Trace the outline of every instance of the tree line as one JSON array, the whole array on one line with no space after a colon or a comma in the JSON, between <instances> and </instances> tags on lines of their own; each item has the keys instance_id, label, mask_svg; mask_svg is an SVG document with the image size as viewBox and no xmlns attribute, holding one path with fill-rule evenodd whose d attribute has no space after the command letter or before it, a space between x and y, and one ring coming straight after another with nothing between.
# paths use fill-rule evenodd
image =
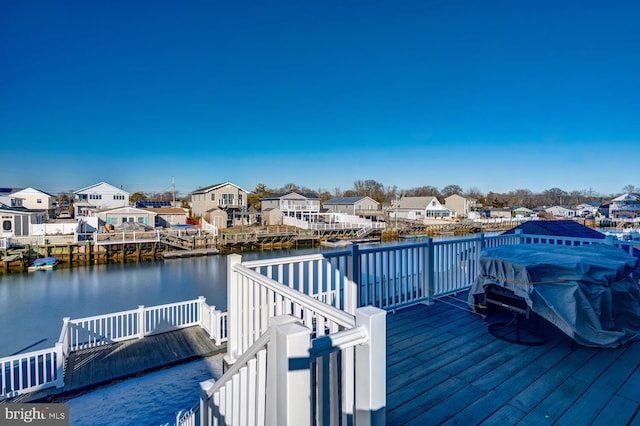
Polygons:
<instances>
[{"instance_id":1,"label":"tree line","mask_svg":"<svg viewBox=\"0 0 640 426\"><path fill-rule=\"evenodd\" d=\"M441 188L428 185L415 187L407 189L401 189L396 186L386 186L374 180L356 180L352 188L345 190L336 187L331 191L324 189L313 190L305 186L289 183L281 187L269 188L265 183L258 183L248 197L249 204L255 208L260 210L260 199L268 195L293 191L300 193L314 193L323 202L335 197L368 196L383 205L387 205L404 196L435 196L442 202L450 195L456 194L477 200L479 205L486 208L524 207L531 208L542 206L562 205L573 206L584 203L591 202L604 203L623 193L640 193L640 186L628 185L622 188L622 192L617 194L600 194L590 189L566 191L556 187L537 193L527 189L518 189L503 193L490 191L485 193L474 187L464 190L461 186L454 184L447 185ZM169 191L156 193L136 192L130 195L131 204L142 200L153 201L173 201L173 193ZM178 204L184 207L189 207L190 195L178 197ZM58 197L68 202L72 202L72 198L63 193Z\"/></svg>"}]
</instances>

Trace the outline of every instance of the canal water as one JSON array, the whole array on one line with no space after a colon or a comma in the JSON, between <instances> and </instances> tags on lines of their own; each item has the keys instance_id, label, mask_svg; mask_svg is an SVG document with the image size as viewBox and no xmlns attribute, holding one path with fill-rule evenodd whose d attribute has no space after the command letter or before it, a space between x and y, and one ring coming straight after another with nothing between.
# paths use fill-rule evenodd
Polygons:
<instances>
[{"instance_id":1,"label":"canal water","mask_svg":"<svg viewBox=\"0 0 640 426\"><path fill-rule=\"evenodd\" d=\"M4 322L0 330L0 357L53 347L59 337L64 317L79 318L133 309L140 305L151 306L205 297L209 305L214 305L221 310L226 311L226 255L173 259L157 262L114 264L72 268L59 268L55 270L16 274L0 275L0 309ZM243 259L251 259L287 256L312 253L321 249L305 249L242 253Z\"/></svg>"}]
</instances>

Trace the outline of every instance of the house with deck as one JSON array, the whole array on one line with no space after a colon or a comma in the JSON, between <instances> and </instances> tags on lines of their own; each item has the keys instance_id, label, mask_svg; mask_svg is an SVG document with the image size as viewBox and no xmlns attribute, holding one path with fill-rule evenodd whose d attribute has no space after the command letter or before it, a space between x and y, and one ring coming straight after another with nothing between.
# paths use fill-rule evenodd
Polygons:
<instances>
[{"instance_id":1,"label":"house with deck","mask_svg":"<svg viewBox=\"0 0 640 426\"><path fill-rule=\"evenodd\" d=\"M285 216L302 221L311 222L316 222L321 209L321 205L319 195L312 193L300 193L293 191L286 193L279 193L271 194L261 199L262 210L273 209L278 209Z\"/></svg>"},{"instance_id":2,"label":"house with deck","mask_svg":"<svg viewBox=\"0 0 640 426\"><path fill-rule=\"evenodd\" d=\"M105 210L129 206L129 199L130 193L120 188L118 188L105 182L100 182L73 192L74 194L74 217L91 216L100 211Z\"/></svg>"},{"instance_id":3,"label":"house with deck","mask_svg":"<svg viewBox=\"0 0 640 426\"><path fill-rule=\"evenodd\" d=\"M193 217L202 217L208 222L220 229L226 228L234 224L233 220L238 211L247 212L248 206L248 192L242 188L230 182L224 182L203 187L192 191L190 195L191 201L191 211ZM224 213L225 220L220 220L223 215L219 213Z\"/></svg>"},{"instance_id":4,"label":"house with deck","mask_svg":"<svg viewBox=\"0 0 640 426\"><path fill-rule=\"evenodd\" d=\"M633 219L640 216L640 194L636 193L626 193L610 201L609 206L609 218L614 219Z\"/></svg>"},{"instance_id":5,"label":"house with deck","mask_svg":"<svg viewBox=\"0 0 640 426\"><path fill-rule=\"evenodd\" d=\"M456 213L451 209L442 205L436 197L431 196L425 197L403 197L398 200L395 208L389 211L390 217L394 218L421 221L432 219L452 219Z\"/></svg>"},{"instance_id":6,"label":"house with deck","mask_svg":"<svg viewBox=\"0 0 640 426\"><path fill-rule=\"evenodd\" d=\"M376 221L385 219L385 215L378 202L375 200L367 196L355 196L351 197L335 197L325 201L322 205L328 212L335 213L340 213L353 216L357 216L371 220Z\"/></svg>"}]
</instances>

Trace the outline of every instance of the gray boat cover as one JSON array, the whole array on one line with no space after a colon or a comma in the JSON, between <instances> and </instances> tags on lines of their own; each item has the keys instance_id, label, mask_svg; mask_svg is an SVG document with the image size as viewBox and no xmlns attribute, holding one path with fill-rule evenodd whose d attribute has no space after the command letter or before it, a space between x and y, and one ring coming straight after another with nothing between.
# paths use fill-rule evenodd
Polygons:
<instances>
[{"instance_id":1,"label":"gray boat cover","mask_svg":"<svg viewBox=\"0 0 640 426\"><path fill-rule=\"evenodd\" d=\"M494 284L512 291L516 295L524 299L531 310L549 321L578 343L587 346L612 348L640 338L640 292L637 274L633 272L639 259L613 246L602 244L578 246L561 246L542 244L520 244L483 249L480 260L480 271L469 293L469 304L474 307L475 295L482 295L487 285Z\"/></svg>"}]
</instances>

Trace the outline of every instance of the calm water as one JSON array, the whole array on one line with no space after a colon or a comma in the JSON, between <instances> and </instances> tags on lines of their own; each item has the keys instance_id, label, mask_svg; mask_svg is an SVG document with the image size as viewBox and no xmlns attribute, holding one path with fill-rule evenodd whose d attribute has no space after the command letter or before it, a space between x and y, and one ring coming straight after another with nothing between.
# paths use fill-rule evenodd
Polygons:
<instances>
[{"instance_id":1,"label":"calm water","mask_svg":"<svg viewBox=\"0 0 640 426\"><path fill-rule=\"evenodd\" d=\"M226 311L226 255L166 260L159 262L131 263L72 268L61 268L51 271L38 271L31 273L0 275L0 309L6 324L0 328L0 357L52 347L58 339L64 317L79 318L133 309L141 305L150 306L194 299L200 296L206 297L207 303ZM347 249L310 248L304 249L242 253L243 259L271 258ZM384 244L404 244L416 241L402 241Z\"/></svg>"},{"instance_id":2,"label":"calm water","mask_svg":"<svg viewBox=\"0 0 640 426\"><path fill-rule=\"evenodd\" d=\"M58 339L64 317L78 318L132 309L141 305L150 306L193 299L204 295L208 303L226 311L226 255L205 257L172 259L161 262L131 263L72 268L61 268L51 271L40 271L20 274L0 275L0 308L5 324L0 329L0 357L52 347ZM250 259L287 256L316 252L320 249L302 249L254 253L243 253L243 259Z\"/></svg>"}]
</instances>

